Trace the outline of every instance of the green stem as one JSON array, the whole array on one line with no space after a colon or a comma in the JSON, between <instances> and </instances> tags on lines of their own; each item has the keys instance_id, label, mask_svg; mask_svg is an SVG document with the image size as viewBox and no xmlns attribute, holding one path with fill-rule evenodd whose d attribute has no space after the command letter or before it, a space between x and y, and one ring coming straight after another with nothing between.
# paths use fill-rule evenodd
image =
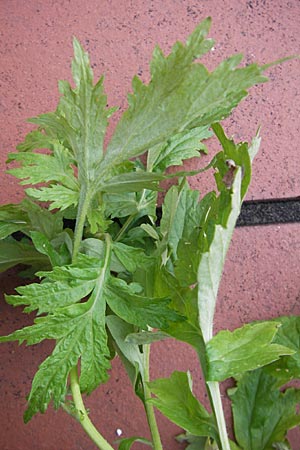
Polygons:
<instances>
[{"instance_id":1,"label":"green stem","mask_svg":"<svg viewBox=\"0 0 300 450\"><path fill-rule=\"evenodd\" d=\"M134 220L136 216L136 214L129 215L127 219L118 233L115 239L115 242L118 242L127 230L131 224Z\"/></svg>"},{"instance_id":2,"label":"green stem","mask_svg":"<svg viewBox=\"0 0 300 450\"><path fill-rule=\"evenodd\" d=\"M76 220L76 224L75 228L74 237L73 249L72 260L74 262L78 254L82 239L85 222L88 210L91 202L92 196L88 188L83 188L80 193L78 209Z\"/></svg>"},{"instance_id":3,"label":"green stem","mask_svg":"<svg viewBox=\"0 0 300 450\"><path fill-rule=\"evenodd\" d=\"M148 422L152 438L152 441L154 450L163 450L163 449L157 424L153 407L148 401L151 397L151 393L147 383L150 381L150 368L149 370L150 364L150 344L143 345L144 355L144 375L143 380L144 396L145 400L144 404Z\"/></svg>"},{"instance_id":4,"label":"green stem","mask_svg":"<svg viewBox=\"0 0 300 450\"><path fill-rule=\"evenodd\" d=\"M70 386L76 410L76 417L87 434L100 450L114 450L112 446L108 443L95 427L89 418L83 402L78 377L77 366L71 369L70 374ZM90 191L86 188L81 190L80 196L74 236L73 252L72 257L72 262L75 262L79 251L82 239L84 227L88 209L89 208L92 196Z\"/></svg>"},{"instance_id":5,"label":"green stem","mask_svg":"<svg viewBox=\"0 0 300 450\"><path fill-rule=\"evenodd\" d=\"M77 367L75 367L71 370L70 374L71 390L77 413L77 418L83 428L87 434L100 450L114 450L112 446L108 443L95 427L89 418L82 399L78 378Z\"/></svg>"},{"instance_id":6,"label":"green stem","mask_svg":"<svg viewBox=\"0 0 300 450\"><path fill-rule=\"evenodd\" d=\"M221 445L222 450L230 450L230 445L227 432L226 425L223 408L222 404L221 395L218 382L207 382L208 387L213 408L217 423Z\"/></svg>"}]
</instances>

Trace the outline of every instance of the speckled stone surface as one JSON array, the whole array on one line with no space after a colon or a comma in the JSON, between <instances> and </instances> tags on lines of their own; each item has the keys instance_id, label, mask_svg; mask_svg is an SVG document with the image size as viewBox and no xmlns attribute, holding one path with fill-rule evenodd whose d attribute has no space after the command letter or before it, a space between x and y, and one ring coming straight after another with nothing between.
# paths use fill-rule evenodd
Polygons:
<instances>
[{"instance_id":1,"label":"speckled stone surface","mask_svg":"<svg viewBox=\"0 0 300 450\"><path fill-rule=\"evenodd\" d=\"M300 52L300 0L205 0L201 1L179 0L149 1L83 0L2 0L0 7L0 128L1 136L0 159L0 204L21 200L22 189L13 177L4 174L7 155L32 127L24 121L29 117L55 109L58 100L57 79L70 79L70 63L72 55L72 36L76 35L89 52L96 77L104 73L109 105L118 105L123 111L126 107L126 97L133 75L138 73L144 80L148 80L148 63L155 44L159 44L167 52L176 39L184 40L197 24L208 15L212 15L213 23L210 35L216 39L215 49L206 60L209 68L213 68L225 57L237 52L244 52L246 63L254 61L265 63ZM233 328L251 320L300 313L299 261L300 257L300 224L244 228L236 230L230 251L221 288L215 328ZM299 160L300 72L300 61L291 61L268 70L271 82L252 89L250 95L226 122L228 134L234 134L237 139L250 139L261 124L262 148L254 163L253 181L247 199L294 197L300 194ZM91 450L95 448L83 434L75 421L62 412L55 413L50 409L46 416L38 415L26 427L22 422L22 416L32 377L38 365L46 355L50 344L39 347L20 348L13 344L0 346L0 388L2 404L0 411L0 450ZM140 402L135 398L119 361L114 361L111 380L88 399L92 418L110 441L116 438L115 430L120 427L126 436L138 434L148 436L145 417ZM184 370L189 368L194 378L195 390L202 399L201 378L194 353L184 345L168 341L165 345L155 344L153 351L153 377L169 375L173 369ZM5 333L31 321L18 310L14 310L1 300L0 333ZM165 450L181 449L172 439L179 429L159 416ZM0 277L0 290L10 292L20 282L12 269ZM206 178L194 178L190 183L202 191L206 189ZM293 450L300 450L300 432L296 429L292 434ZM112 122L112 129L117 118L117 113ZM193 169L199 163L193 160Z\"/></svg>"},{"instance_id":2,"label":"speckled stone surface","mask_svg":"<svg viewBox=\"0 0 300 450\"><path fill-rule=\"evenodd\" d=\"M295 197L297 198L265 200L255 200L244 202L236 225L240 226L267 225L267 224L300 223L300 197Z\"/></svg>"}]
</instances>

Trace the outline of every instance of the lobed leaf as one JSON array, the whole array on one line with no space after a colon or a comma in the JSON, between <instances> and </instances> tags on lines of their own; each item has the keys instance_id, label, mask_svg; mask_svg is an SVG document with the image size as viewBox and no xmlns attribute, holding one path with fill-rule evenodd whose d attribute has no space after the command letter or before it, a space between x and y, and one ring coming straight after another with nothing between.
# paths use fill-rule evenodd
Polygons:
<instances>
[{"instance_id":1,"label":"lobed leaf","mask_svg":"<svg viewBox=\"0 0 300 450\"><path fill-rule=\"evenodd\" d=\"M52 271L37 273L41 277L46 277L42 283L19 287L17 291L20 295L6 296L7 302L15 306L25 305L25 311L30 312L34 310L46 315L35 320L35 324L0 338L1 342L17 340L21 343L26 340L29 345L35 344L45 339L55 339L57 342L53 353L43 362L35 376L29 398L29 405L24 417L26 422L38 411L44 412L52 398L56 409L63 400L66 393L68 372L81 360L80 383L81 391L89 393L107 378L108 361L110 354L108 349L105 319L106 304L122 319L141 328L147 329L148 325L154 327L166 327L171 322L183 320L183 317L168 307L170 300L163 298L147 298L137 294L133 285L127 285L124 281L110 276L110 264L112 245L109 239L104 246L102 259L79 254L74 264L54 267ZM127 265L128 253L135 255L135 265L144 257L141 251L116 243L117 252L123 263ZM35 233L34 238L38 247L45 245L44 252L49 253L43 234ZM133 345L123 343L123 347ZM58 255L50 253L54 258ZM85 302L81 301L89 295Z\"/></svg>"},{"instance_id":2,"label":"lobed leaf","mask_svg":"<svg viewBox=\"0 0 300 450\"><path fill-rule=\"evenodd\" d=\"M244 374L239 380L236 388L230 390L229 395L232 401L235 435L238 443L243 449L252 450L271 450L274 448L273 444L284 441L288 430L293 428L300 424L300 416L297 412L297 407L300 403L300 391L293 388L290 388L283 392L276 388L276 379L264 373L263 369L257 369L257 370Z\"/></svg>"},{"instance_id":3,"label":"lobed leaf","mask_svg":"<svg viewBox=\"0 0 300 450\"><path fill-rule=\"evenodd\" d=\"M74 175L74 171L71 166L75 161L69 151L58 142L53 147L53 153L47 154L29 152L23 153L10 153L8 162L14 161L22 163L22 167L11 169L7 172L21 179L25 179L20 184L34 184L52 181L59 182L64 186L76 191L79 187L78 182Z\"/></svg>"},{"instance_id":4,"label":"lobed leaf","mask_svg":"<svg viewBox=\"0 0 300 450\"><path fill-rule=\"evenodd\" d=\"M207 153L206 147L202 141L212 136L212 134L208 129L208 127L197 127L190 130L179 133L171 137L167 142L162 145L159 144L148 151L147 166L148 170L157 170L164 172L167 167L174 166L178 166L182 165L184 160L199 156L200 151Z\"/></svg>"},{"instance_id":5,"label":"lobed leaf","mask_svg":"<svg viewBox=\"0 0 300 450\"><path fill-rule=\"evenodd\" d=\"M279 345L283 345L291 349L295 352L288 356L283 356L273 363L265 367L264 371L277 379L277 384L279 387L292 380L300 379L300 316L291 316L276 318L274 320L279 326L278 331L276 334L273 342Z\"/></svg>"},{"instance_id":6,"label":"lobed leaf","mask_svg":"<svg viewBox=\"0 0 300 450\"><path fill-rule=\"evenodd\" d=\"M221 331L210 340L206 346L206 353L208 361L208 368L207 381L221 381L268 364L278 359L283 355L292 355L294 350L285 346L273 343L273 341L278 329L278 324L275 322L261 322L263 323L248 324L231 332L227 330Z\"/></svg>"},{"instance_id":7,"label":"lobed leaf","mask_svg":"<svg viewBox=\"0 0 300 450\"><path fill-rule=\"evenodd\" d=\"M199 229L201 222L201 218L203 211L202 205L199 201L199 192L195 190L190 189L187 182L185 181L179 186L172 186L166 194L162 208L162 218L160 224L160 231L166 241L171 253L173 259L176 261L177 257L177 249L178 245L181 240L187 240L190 235L195 228Z\"/></svg>"},{"instance_id":8,"label":"lobed leaf","mask_svg":"<svg viewBox=\"0 0 300 450\"><path fill-rule=\"evenodd\" d=\"M129 285L128 285L122 280L115 278L110 278L109 282L105 288L105 292L108 304L114 313L127 322L135 325L146 330L149 326L155 328L167 328L170 322L179 322L184 320L184 317L174 311L167 306L170 304L170 299L166 298L153 298L143 297L135 293Z\"/></svg>"},{"instance_id":9,"label":"lobed leaf","mask_svg":"<svg viewBox=\"0 0 300 450\"><path fill-rule=\"evenodd\" d=\"M0 342L17 340L22 343L25 339L31 345L46 339L55 339L57 342L53 352L42 364L34 377L27 410L24 417L27 422L37 411L44 412L52 398L55 408L59 407L66 394L68 374L71 368L77 365L79 358L81 359L80 385L83 392L91 393L101 382L106 381L110 355L107 344L107 336L105 326L106 299L103 292L109 271L110 262L110 246L108 242L103 262L83 255L78 257L77 264L63 267L55 267L52 272L40 273L40 276L48 276L42 284L33 284L18 288L19 296L8 296L7 301L14 305L27 304L26 310L31 311L35 309L48 314L37 319L34 325L15 332L8 336L1 337ZM90 292L90 297L84 302L80 303Z\"/></svg>"},{"instance_id":10,"label":"lobed leaf","mask_svg":"<svg viewBox=\"0 0 300 450\"><path fill-rule=\"evenodd\" d=\"M52 210L57 208L62 211L72 206L77 206L79 201L79 191L75 191L64 186L60 185L52 185L49 187L43 187L39 189L30 188L26 189L27 195L40 201L45 202L51 202L49 209Z\"/></svg>"},{"instance_id":11,"label":"lobed leaf","mask_svg":"<svg viewBox=\"0 0 300 450\"><path fill-rule=\"evenodd\" d=\"M247 93L247 89L253 85L267 80L262 75L262 69L254 64L242 68L236 69L242 58L239 54L229 58L220 64L215 71L210 74L201 63L194 63L195 58L200 56L210 49L214 43L210 40L205 39L210 27L210 19L206 19L199 25L188 39L186 45L179 43L175 44L169 56L165 57L157 46L150 66L151 80L148 85L144 85L139 78L135 77L132 84L133 92L128 98L129 108L123 115L108 146L103 162L103 170L117 162L138 156L147 150L160 143L164 144L173 135L198 127L205 127L226 117Z\"/></svg>"},{"instance_id":12,"label":"lobed leaf","mask_svg":"<svg viewBox=\"0 0 300 450\"><path fill-rule=\"evenodd\" d=\"M132 273L136 271L138 267L145 266L143 265L149 266L150 262L151 262L151 258L144 253L143 249L130 246L124 244L120 242L116 242L113 246L113 253L124 267L127 270Z\"/></svg>"}]
</instances>

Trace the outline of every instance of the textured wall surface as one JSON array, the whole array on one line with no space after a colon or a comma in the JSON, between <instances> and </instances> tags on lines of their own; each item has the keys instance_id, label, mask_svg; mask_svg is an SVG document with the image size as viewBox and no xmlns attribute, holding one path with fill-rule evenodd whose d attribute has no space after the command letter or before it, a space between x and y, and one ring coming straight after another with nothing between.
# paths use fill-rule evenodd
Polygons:
<instances>
[{"instance_id":1,"label":"textured wall surface","mask_svg":"<svg viewBox=\"0 0 300 450\"><path fill-rule=\"evenodd\" d=\"M89 52L96 77L104 73L109 105L124 109L133 74L138 73L144 81L148 79L148 62L156 42L167 52L176 40L184 40L201 20L210 15L214 19L210 36L216 39L215 49L206 59L209 68L213 68L225 57L237 52L243 52L247 63L254 61L265 63L300 51L300 0L166 0L162 1L96 0L0 0L0 55L1 59L0 102L0 204L19 201L24 193L14 178L5 174L7 155L31 128L26 122L26 118L55 109L58 100L57 79L70 79L70 63L72 55L72 36L76 36ZM279 315L300 313L299 261L300 257L300 224L246 228L236 230L226 265L216 320L216 329L233 328L251 320L271 318ZM249 199L293 197L300 194L299 162L300 126L300 61L291 61L268 70L270 82L252 89L249 96L226 122L227 133L235 135L237 139L250 139L261 125L262 148L254 163L253 181L248 195ZM5 450L91 450L95 448L84 435L76 422L61 411L56 413L50 409L45 416L40 415L25 426L22 421L26 395L29 391L33 374L51 345L21 348L13 344L0 346L0 387L2 403L0 410L0 449ZM111 380L88 399L92 418L109 441L116 439L115 430L120 427L125 435L147 435L145 416L140 403L134 397L120 362L115 360ZM153 377L169 375L174 369L192 371L196 391L201 397L201 379L195 355L183 345L169 341L165 344L153 345ZM31 318L7 306L1 298L0 333L4 334L26 323L31 323ZM160 423L165 450L180 449L172 438L179 430L162 417ZM14 270L0 276L1 291L11 293L19 281ZM292 431L293 450L300 450L300 431ZM205 178L194 177L191 185L205 191Z\"/></svg>"}]
</instances>

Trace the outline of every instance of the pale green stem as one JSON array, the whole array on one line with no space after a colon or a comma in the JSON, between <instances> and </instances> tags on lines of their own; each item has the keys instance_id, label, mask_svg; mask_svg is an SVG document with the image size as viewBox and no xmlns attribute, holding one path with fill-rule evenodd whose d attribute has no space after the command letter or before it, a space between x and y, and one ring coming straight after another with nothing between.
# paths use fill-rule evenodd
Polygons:
<instances>
[{"instance_id":1,"label":"pale green stem","mask_svg":"<svg viewBox=\"0 0 300 450\"><path fill-rule=\"evenodd\" d=\"M213 406L214 411L217 422L220 440L221 442L222 450L230 450L230 445L227 432L226 425L223 408L222 404L221 395L218 382L207 382L207 384L210 394L211 399Z\"/></svg>"},{"instance_id":2,"label":"pale green stem","mask_svg":"<svg viewBox=\"0 0 300 450\"><path fill-rule=\"evenodd\" d=\"M76 417L87 434L100 450L114 450L112 446L108 443L95 427L89 418L83 402L78 377L77 366L71 369L70 374L70 386L76 410ZM88 209L89 208L92 196L88 189L83 189L80 194L80 198L79 202L74 238L72 261L74 263L79 252L82 239L84 226Z\"/></svg>"},{"instance_id":3,"label":"pale green stem","mask_svg":"<svg viewBox=\"0 0 300 450\"><path fill-rule=\"evenodd\" d=\"M78 254L82 239L85 222L87 214L90 204L92 198L91 194L87 188L83 188L81 192L80 191L80 196L77 215L76 220L76 224L75 228L73 248L72 261L73 262L75 261Z\"/></svg>"},{"instance_id":4,"label":"pale green stem","mask_svg":"<svg viewBox=\"0 0 300 450\"><path fill-rule=\"evenodd\" d=\"M100 450L114 450L112 446L108 443L95 427L89 418L82 399L79 383L77 369L75 366L71 371L70 374L71 390L76 409L76 416L81 425L87 434Z\"/></svg>"},{"instance_id":5,"label":"pale green stem","mask_svg":"<svg viewBox=\"0 0 300 450\"><path fill-rule=\"evenodd\" d=\"M150 344L143 345L144 355L144 373L143 380L144 396L145 400L144 404L148 422L152 438L152 441L154 450L163 450L159 432L155 416L153 405L148 402L151 397L151 392L147 384L150 380L150 368L149 370L150 364Z\"/></svg>"},{"instance_id":6,"label":"pale green stem","mask_svg":"<svg viewBox=\"0 0 300 450\"><path fill-rule=\"evenodd\" d=\"M127 219L118 233L115 239L115 242L118 242L127 230L135 218L136 216L136 214L131 214Z\"/></svg>"},{"instance_id":7,"label":"pale green stem","mask_svg":"<svg viewBox=\"0 0 300 450\"><path fill-rule=\"evenodd\" d=\"M122 227L119 231L115 239L115 242L118 242L131 225L138 215L138 213L134 213L130 215L125 222ZM146 190L144 189L142 193L141 197L137 206L137 211L145 198Z\"/></svg>"}]
</instances>

